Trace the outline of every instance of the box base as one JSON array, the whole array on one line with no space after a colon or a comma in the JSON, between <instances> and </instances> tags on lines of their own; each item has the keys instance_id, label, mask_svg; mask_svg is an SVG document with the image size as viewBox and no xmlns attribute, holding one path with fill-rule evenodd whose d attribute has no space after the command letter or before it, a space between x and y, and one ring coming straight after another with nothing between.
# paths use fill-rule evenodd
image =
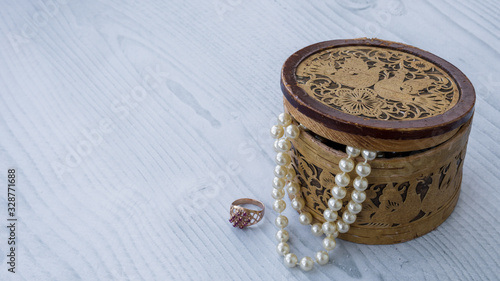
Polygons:
<instances>
[{"instance_id":1,"label":"box base","mask_svg":"<svg viewBox=\"0 0 500 281\"><path fill-rule=\"evenodd\" d=\"M363 205L363 209L358 215L356 221L352 224L348 233L338 235L341 239L364 244L390 244L404 242L423 235L433 230L446 220L453 211L459 197L462 175L462 169L470 127L470 121L459 129L457 133L447 141L431 149L405 157L383 158L377 158L371 162L372 172L367 178L369 186L366 192L367 198ZM314 222L324 223L323 212L331 195L330 190L335 183L334 178L336 174L341 172L338 167L338 162L347 155L321 142L310 132L302 131L300 136L292 142L293 148L290 152L292 163L300 182L302 195L306 203L305 210L311 213ZM352 187L347 187L347 194L346 198L350 198ZM355 172L350 173L351 180L356 177ZM348 201L344 198L344 207L340 212L344 209ZM363 161L360 157L357 161Z\"/></svg>"}]
</instances>

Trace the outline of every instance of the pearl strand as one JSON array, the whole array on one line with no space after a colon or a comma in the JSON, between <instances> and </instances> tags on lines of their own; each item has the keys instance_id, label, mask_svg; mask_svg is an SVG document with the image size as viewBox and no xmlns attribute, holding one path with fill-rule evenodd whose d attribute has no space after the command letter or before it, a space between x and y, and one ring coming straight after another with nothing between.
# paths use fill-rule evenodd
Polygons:
<instances>
[{"instance_id":1,"label":"pearl strand","mask_svg":"<svg viewBox=\"0 0 500 281\"><path fill-rule=\"evenodd\" d=\"M348 146L346 150L348 157L340 160L339 167L342 172L335 177L335 185L332 189L333 198L328 201L328 208L322 213L326 221L322 225L318 223L311 226L312 233L316 236L326 235L323 241L323 246L327 251L318 251L315 255L315 260L308 256L304 257L299 261L296 255L290 252L290 247L288 243L289 235L288 231L284 229L288 224L288 218L281 213L286 209L286 203L283 199L286 190L292 198L291 203L292 207L299 212L299 222L304 225L310 225L312 221L312 214L303 211L305 204L300 191L300 185L295 182L295 170L290 166L291 158L286 152L291 149L290 139L296 139L300 133L300 128L293 124L291 116L285 112L278 116L278 124L271 128L271 135L275 140L274 149L277 153L275 160L277 165L274 170L275 177L272 182L273 187L272 196L275 200L272 208L279 214L274 223L279 229L275 236L279 243L276 248L278 254L284 256L284 264L289 267L295 267L298 263L301 269L308 271L312 269L315 262L321 265L328 263L329 259L328 251L332 251L336 246L335 240L339 232L344 233L349 230L349 225L355 221L357 215L361 210L361 204L366 198L364 191L368 185L365 177L370 174L371 168L367 162L376 158L376 152L363 150L362 155L365 161L356 165L356 172L358 176L354 181L354 186L356 190L352 192L350 201L340 220L337 213L342 207L342 200L346 195L346 187L350 181L348 173L354 169L354 162L351 158L359 155L361 150Z\"/></svg>"}]
</instances>

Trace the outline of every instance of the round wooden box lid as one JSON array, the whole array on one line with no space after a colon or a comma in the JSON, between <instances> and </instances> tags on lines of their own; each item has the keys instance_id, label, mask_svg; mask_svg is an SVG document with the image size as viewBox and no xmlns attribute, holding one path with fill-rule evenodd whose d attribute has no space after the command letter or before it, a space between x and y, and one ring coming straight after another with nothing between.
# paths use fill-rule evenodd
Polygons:
<instances>
[{"instance_id":1,"label":"round wooden box lid","mask_svg":"<svg viewBox=\"0 0 500 281\"><path fill-rule=\"evenodd\" d=\"M408 45L375 39L335 40L318 43L299 50L287 59L282 69L281 85L284 96L285 109L299 122L315 133L323 137L342 144L381 151L414 151L435 146L452 137L473 115L475 96L474 88L466 76L457 68L448 62L430 53Z\"/></svg>"}]
</instances>

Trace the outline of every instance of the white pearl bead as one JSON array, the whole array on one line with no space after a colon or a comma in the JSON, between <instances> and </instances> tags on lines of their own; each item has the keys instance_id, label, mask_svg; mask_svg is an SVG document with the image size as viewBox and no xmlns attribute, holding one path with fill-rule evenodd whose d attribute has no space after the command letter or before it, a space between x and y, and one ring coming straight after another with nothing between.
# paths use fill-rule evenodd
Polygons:
<instances>
[{"instance_id":1,"label":"white pearl bead","mask_svg":"<svg viewBox=\"0 0 500 281\"><path fill-rule=\"evenodd\" d=\"M289 154L285 152L278 152L275 158L275 162L277 165L286 166L290 164L291 162L291 158Z\"/></svg>"},{"instance_id":2,"label":"white pearl bead","mask_svg":"<svg viewBox=\"0 0 500 281\"><path fill-rule=\"evenodd\" d=\"M348 174L344 173L340 173L335 176L335 182L338 186L343 187L347 186L349 184L350 180L350 176Z\"/></svg>"},{"instance_id":3,"label":"white pearl bead","mask_svg":"<svg viewBox=\"0 0 500 281\"><path fill-rule=\"evenodd\" d=\"M333 187L331 193L332 191L332 196L337 199L343 199L346 195L346 189L344 187L340 187L336 185L336 186Z\"/></svg>"},{"instance_id":4,"label":"white pearl bead","mask_svg":"<svg viewBox=\"0 0 500 281\"><path fill-rule=\"evenodd\" d=\"M338 230L335 230L332 234L328 235L331 236L333 238L337 238L339 233Z\"/></svg>"},{"instance_id":5,"label":"white pearl bead","mask_svg":"<svg viewBox=\"0 0 500 281\"><path fill-rule=\"evenodd\" d=\"M312 221L312 216L311 214L307 212L304 212L299 215L299 222L303 225L309 225Z\"/></svg>"},{"instance_id":6,"label":"white pearl bead","mask_svg":"<svg viewBox=\"0 0 500 281\"><path fill-rule=\"evenodd\" d=\"M313 268L314 262L312 258L307 256L301 259L299 264L301 269L305 271L309 271Z\"/></svg>"},{"instance_id":7,"label":"white pearl bead","mask_svg":"<svg viewBox=\"0 0 500 281\"><path fill-rule=\"evenodd\" d=\"M342 216L343 221L348 224L351 224L355 222L357 216L355 215L357 214L353 214L348 211L344 211L343 215Z\"/></svg>"},{"instance_id":8,"label":"white pearl bead","mask_svg":"<svg viewBox=\"0 0 500 281\"><path fill-rule=\"evenodd\" d=\"M296 175L296 173L293 167L289 167L291 168L288 168L287 173L285 177L286 180L290 181L294 180L294 179Z\"/></svg>"},{"instance_id":9,"label":"white pearl bead","mask_svg":"<svg viewBox=\"0 0 500 281\"><path fill-rule=\"evenodd\" d=\"M283 229L279 229L276 234L276 238L278 242L287 242L289 238L289 234L287 230Z\"/></svg>"},{"instance_id":10,"label":"white pearl bead","mask_svg":"<svg viewBox=\"0 0 500 281\"><path fill-rule=\"evenodd\" d=\"M285 216L281 216L283 215L276 217L275 221L275 225L280 228L285 228L288 224L288 218Z\"/></svg>"},{"instance_id":11,"label":"white pearl bead","mask_svg":"<svg viewBox=\"0 0 500 281\"><path fill-rule=\"evenodd\" d=\"M298 184L294 182L289 182L291 183L286 184L286 189L289 195L296 195L300 190L300 186Z\"/></svg>"},{"instance_id":12,"label":"white pearl bead","mask_svg":"<svg viewBox=\"0 0 500 281\"><path fill-rule=\"evenodd\" d=\"M298 260L296 255L292 253L289 253L285 255L284 260L284 264L288 267L290 268L295 267L298 261Z\"/></svg>"},{"instance_id":13,"label":"white pearl bead","mask_svg":"<svg viewBox=\"0 0 500 281\"><path fill-rule=\"evenodd\" d=\"M287 126L291 123L292 119L290 115L287 113L281 113L278 117L278 124L283 126Z\"/></svg>"},{"instance_id":14,"label":"white pearl bead","mask_svg":"<svg viewBox=\"0 0 500 281\"><path fill-rule=\"evenodd\" d=\"M359 203L363 203L365 201L366 197L366 193L363 191L354 190L351 194L351 198L354 202Z\"/></svg>"},{"instance_id":15,"label":"white pearl bead","mask_svg":"<svg viewBox=\"0 0 500 281\"><path fill-rule=\"evenodd\" d=\"M300 197L296 197L292 199L291 204L292 208L296 210L297 211L299 211L303 209L305 202L304 204L304 199L303 199Z\"/></svg>"},{"instance_id":16,"label":"white pearl bead","mask_svg":"<svg viewBox=\"0 0 500 281\"><path fill-rule=\"evenodd\" d=\"M356 190L363 191L368 188L368 181L363 177L356 177L353 182L353 186Z\"/></svg>"},{"instance_id":17,"label":"white pearl bead","mask_svg":"<svg viewBox=\"0 0 500 281\"><path fill-rule=\"evenodd\" d=\"M327 250L329 251L334 249L336 247L336 243L334 238L328 236L323 239L323 247Z\"/></svg>"},{"instance_id":18,"label":"white pearl bead","mask_svg":"<svg viewBox=\"0 0 500 281\"><path fill-rule=\"evenodd\" d=\"M338 215L337 216L337 212L332 210L328 208L324 210L323 215L326 221L328 221L332 222L336 220Z\"/></svg>"},{"instance_id":19,"label":"white pearl bead","mask_svg":"<svg viewBox=\"0 0 500 281\"><path fill-rule=\"evenodd\" d=\"M339 167L342 172L346 172L347 173L352 171L354 167L354 162L352 159L348 158L344 158L339 161Z\"/></svg>"},{"instance_id":20,"label":"white pearl bead","mask_svg":"<svg viewBox=\"0 0 500 281\"><path fill-rule=\"evenodd\" d=\"M326 222L322 224L322 230L325 235L329 235L334 233L336 230L336 225L334 223L330 222Z\"/></svg>"},{"instance_id":21,"label":"white pearl bead","mask_svg":"<svg viewBox=\"0 0 500 281\"><path fill-rule=\"evenodd\" d=\"M337 211L341 209L343 205L342 201L335 198L330 198L328 201L328 207L334 211Z\"/></svg>"},{"instance_id":22,"label":"white pearl bead","mask_svg":"<svg viewBox=\"0 0 500 281\"><path fill-rule=\"evenodd\" d=\"M366 160L370 161L375 159L377 156L377 152L374 151L364 150L362 152L362 157Z\"/></svg>"},{"instance_id":23,"label":"white pearl bead","mask_svg":"<svg viewBox=\"0 0 500 281\"><path fill-rule=\"evenodd\" d=\"M274 141L273 147L274 151L278 153L279 152L281 151L278 149L278 145L279 139L278 139Z\"/></svg>"},{"instance_id":24,"label":"white pearl bead","mask_svg":"<svg viewBox=\"0 0 500 281\"><path fill-rule=\"evenodd\" d=\"M313 235L318 237L322 235L323 234L322 225L318 223L311 225L311 231L313 234Z\"/></svg>"},{"instance_id":25,"label":"white pearl bead","mask_svg":"<svg viewBox=\"0 0 500 281\"><path fill-rule=\"evenodd\" d=\"M316 262L320 265L324 265L328 263L329 261L329 256L327 252L325 251L318 251L315 256L316 260Z\"/></svg>"},{"instance_id":26,"label":"white pearl bead","mask_svg":"<svg viewBox=\"0 0 500 281\"><path fill-rule=\"evenodd\" d=\"M288 125L285 129L285 136L290 138L293 139L297 138L298 137L300 133L300 129L295 125L291 124L293 125Z\"/></svg>"},{"instance_id":27,"label":"white pearl bead","mask_svg":"<svg viewBox=\"0 0 500 281\"><path fill-rule=\"evenodd\" d=\"M284 131L283 127L279 125L274 125L276 126L272 126L270 132L272 138L277 139L281 138L283 136L284 132Z\"/></svg>"},{"instance_id":28,"label":"white pearl bead","mask_svg":"<svg viewBox=\"0 0 500 281\"><path fill-rule=\"evenodd\" d=\"M279 255L283 256L289 253L290 251L290 247L287 243L283 242L281 242L277 245L276 250Z\"/></svg>"},{"instance_id":29,"label":"white pearl bead","mask_svg":"<svg viewBox=\"0 0 500 281\"><path fill-rule=\"evenodd\" d=\"M278 189L283 189L285 185L285 180L282 178L274 177L273 180L272 184L273 188Z\"/></svg>"},{"instance_id":30,"label":"white pearl bead","mask_svg":"<svg viewBox=\"0 0 500 281\"><path fill-rule=\"evenodd\" d=\"M276 149L280 152L285 152L289 150L290 150L291 146L291 142L287 139L279 139L276 144Z\"/></svg>"},{"instance_id":31,"label":"white pearl bead","mask_svg":"<svg viewBox=\"0 0 500 281\"><path fill-rule=\"evenodd\" d=\"M341 220L338 220L337 223L337 231L340 233L344 233L348 232L348 231L350 228L349 224L348 224Z\"/></svg>"},{"instance_id":32,"label":"white pearl bead","mask_svg":"<svg viewBox=\"0 0 500 281\"><path fill-rule=\"evenodd\" d=\"M282 199L284 197L285 193L286 192L282 189L277 189L273 188L272 195L273 199Z\"/></svg>"},{"instance_id":33,"label":"white pearl bead","mask_svg":"<svg viewBox=\"0 0 500 281\"><path fill-rule=\"evenodd\" d=\"M356 166L356 173L361 177L367 177L371 172L371 168L369 164L367 163L361 162L363 163L358 163Z\"/></svg>"},{"instance_id":34,"label":"white pearl bead","mask_svg":"<svg viewBox=\"0 0 500 281\"><path fill-rule=\"evenodd\" d=\"M283 209L284 211L286 207L286 203L285 201L280 199L281 200L275 200L273 204L273 207L274 211L278 212L279 213L283 212Z\"/></svg>"},{"instance_id":35,"label":"white pearl bead","mask_svg":"<svg viewBox=\"0 0 500 281\"><path fill-rule=\"evenodd\" d=\"M287 169L283 166L277 165L274 170L274 175L279 178L284 178L287 172Z\"/></svg>"},{"instance_id":36,"label":"white pearl bead","mask_svg":"<svg viewBox=\"0 0 500 281\"><path fill-rule=\"evenodd\" d=\"M362 209L362 205L353 201L350 201L347 206L347 210L351 213L354 214L358 214Z\"/></svg>"},{"instance_id":37,"label":"white pearl bead","mask_svg":"<svg viewBox=\"0 0 500 281\"><path fill-rule=\"evenodd\" d=\"M357 157L360 153L360 150L356 148L349 146L346 147L346 152L349 156L353 157Z\"/></svg>"}]
</instances>

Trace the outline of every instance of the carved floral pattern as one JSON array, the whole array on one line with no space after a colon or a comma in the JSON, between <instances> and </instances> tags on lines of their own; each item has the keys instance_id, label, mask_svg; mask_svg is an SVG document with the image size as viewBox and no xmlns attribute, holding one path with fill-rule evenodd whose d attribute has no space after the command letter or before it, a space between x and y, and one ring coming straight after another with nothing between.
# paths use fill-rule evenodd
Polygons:
<instances>
[{"instance_id":1,"label":"carved floral pattern","mask_svg":"<svg viewBox=\"0 0 500 281\"><path fill-rule=\"evenodd\" d=\"M454 106L459 100L459 91L453 79L442 69L430 62L411 54L387 48L359 46L348 46L328 49L313 54L300 63L296 70L296 74L299 86L303 88L305 92L322 103L340 111L353 115L374 119L387 120L410 120L421 119L442 114Z\"/></svg>"},{"instance_id":2,"label":"carved floral pattern","mask_svg":"<svg viewBox=\"0 0 500 281\"><path fill-rule=\"evenodd\" d=\"M341 109L346 112L352 115L359 115L363 114L367 116L374 117L378 116L382 113L380 109L382 105L382 103L377 97L375 93L371 89L367 88L357 88L352 90L345 88L343 89L339 89L337 92L339 104L341 104Z\"/></svg>"},{"instance_id":3,"label":"carved floral pattern","mask_svg":"<svg viewBox=\"0 0 500 281\"><path fill-rule=\"evenodd\" d=\"M451 199L458 190L461 179L463 160L465 153L465 148L449 159L451 160L434 172L429 172L407 180L403 182L370 182L369 187L366 191L367 199L363 204L363 209L353 226L366 226L388 228L408 224L429 216L443 208ZM297 149L293 148L292 159L292 165L296 171L302 188L303 197L308 208L312 209L314 216L322 219L321 215L326 207L328 200L331 196L330 190L334 183L335 174L322 167L312 163L301 154ZM350 198L351 187L347 187L348 192L346 198ZM348 201L344 199L344 207Z\"/></svg>"}]
</instances>

